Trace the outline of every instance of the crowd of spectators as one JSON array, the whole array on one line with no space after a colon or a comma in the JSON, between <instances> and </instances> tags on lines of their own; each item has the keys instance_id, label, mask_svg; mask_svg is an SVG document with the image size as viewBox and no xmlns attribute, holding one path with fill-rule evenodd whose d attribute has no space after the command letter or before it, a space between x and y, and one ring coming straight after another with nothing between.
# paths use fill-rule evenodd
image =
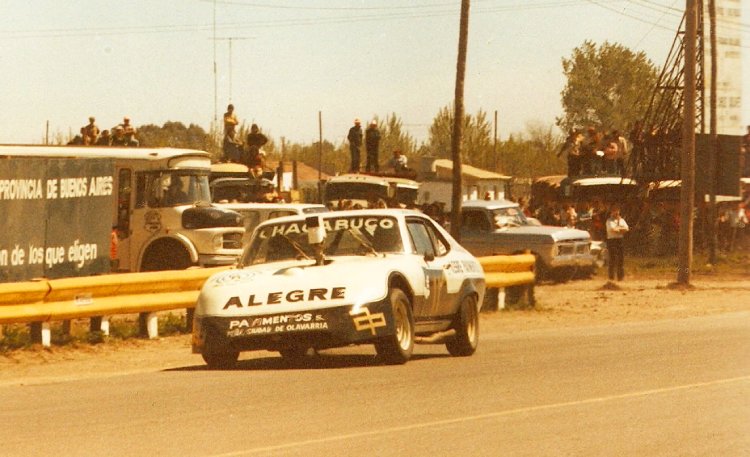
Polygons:
<instances>
[{"instance_id":1,"label":"crowd of spectators","mask_svg":"<svg viewBox=\"0 0 750 457\"><path fill-rule=\"evenodd\" d=\"M622 175L630 153L630 145L628 141L618 130L606 131L599 131L594 127L589 127L585 133L579 129L570 129L564 142L557 153L558 157L562 156L566 157L568 168L568 176Z\"/></svg>"},{"instance_id":2,"label":"crowd of spectators","mask_svg":"<svg viewBox=\"0 0 750 457\"><path fill-rule=\"evenodd\" d=\"M110 130L106 129L101 131L96 124L96 118L91 116L88 124L80 128L80 133L67 143L70 145L99 146L139 147L139 140L136 138L137 134L136 128L130 122L129 117L124 117L122 123L117 125Z\"/></svg>"}]
</instances>

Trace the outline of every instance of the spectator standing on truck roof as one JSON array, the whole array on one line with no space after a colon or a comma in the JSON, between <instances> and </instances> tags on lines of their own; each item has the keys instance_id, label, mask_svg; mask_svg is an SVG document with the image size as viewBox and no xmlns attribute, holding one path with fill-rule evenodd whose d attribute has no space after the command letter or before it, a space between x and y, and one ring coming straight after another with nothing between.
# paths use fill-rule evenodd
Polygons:
<instances>
[{"instance_id":1,"label":"spectator standing on truck roof","mask_svg":"<svg viewBox=\"0 0 750 457\"><path fill-rule=\"evenodd\" d=\"M100 132L95 123L95 117L88 117L90 123L83 127L82 133L83 141L84 145L95 145Z\"/></svg>"},{"instance_id":2,"label":"spectator standing on truck roof","mask_svg":"<svg viewBox=\"0 0 750 457\"><path fill-rule=\"evenodd\" d=\"M241 145L236 138L236 128L238 124L238 120L236 115L234 112L234 105L230 103L227 107L227 112L224 113L223 118L224 127L223 146L224 160L230 162L241 162Z\"/></svg>"},{"instance_id":3,"label":"spectator standing on truck roof","mask_svg":"<svg viewBox=\"0 0 750 457\"><path fill-rule=\"evenodd\" d=\"M617 142L613 140L609 140L604 148L604 154L602 162L602 166L604 173L614 175L621 174L618 165L619 148Z\"/></svg>"},{"instance_id":4,"label":"spectator standing on truck roof","mask_svg":"<svg viewBox=\"0 0 750 457\"><path fill-rule=\"evenodd\" d=\"M598 173L599 169L598 165L600 158L597 154L600 150L601 137L594 126L587 128L587 136L582 145L581 152L581 174L586 175L594 175Z\"/></svg>"},{"instance_id":5,"label":"spectator standing on truck roof","mask_svg":"<svg viewBox=\"0 0 750 457\"><path fill-rule=\"evenodd\" d=\"M573 128L571 128L565 141L558 152L556 157L559 157L564 154L567 160L568 176L577 176L581 174L581 148L583 141L583 136L580 132Z\"/></svg>"},{"instance_id":6,"label":"spectator standing on truck roof","mask_svg":"<svg viewBox=\"0 0 750 457\"><path fill-rule=\"evenodd\" d=\"M615 274L618 281L624 280L624 247L623 242L624 236L629 230L627 223L621 216L619 205L614 204L611 209L609 217L606 222L606 244L609 255L608 276L610 281L615 280Z\"/></svg>"},{"instance_id":7,"label":"spectator standing on truck roof","mask_svg":"<svg viewBox=\"0 0 750 457\"><path fill-rule=\"evenodd\" d=\"M268 142L268 138L260 132L260 130L257 124L252 124L250 133L247 135L246 148L247 148L245 160L243 162L255 177L259 177L262 175L264 154L262 153L261 148L263 146Z\"/></svg>"},{"instance_id":8,"label":"spectator standing on truck roof","mask_svg":"<svg viewBox=\"0 0 750 457\"><path fill-rule=\"evenodd\" d=\"M365 132L365 143L367 155L366 166L366 172L379 172L379 146L381 135L376 120L372 120Z\"/></svg>"},{"instance_id":9,"label":"spectator standing on truck roof","mask_svg":"<svg viewBox=\"0 0 750 457\"><path fill-rule=\"evenodd\" d=\"M349 142L351 159L350 172L355 173L359 172L360 160L360 149L362 145L363 134L359 117L354 119L354 125L349 130L347 138Z\"/></svg>"}]
</instances>

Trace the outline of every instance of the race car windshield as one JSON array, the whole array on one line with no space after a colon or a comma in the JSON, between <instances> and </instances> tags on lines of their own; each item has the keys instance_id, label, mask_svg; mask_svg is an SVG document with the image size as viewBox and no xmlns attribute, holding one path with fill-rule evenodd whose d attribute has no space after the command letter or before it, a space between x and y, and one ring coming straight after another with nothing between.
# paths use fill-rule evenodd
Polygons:
<instances>
[{"instance_id":1,"label":"race car windshield","mask_svg":"<svg viewBox=\"0 0 750 457\"><path fill-rule=\"evenodd\" d=\"M403 245L398 221L394 217L369 215L363 216L355 216L323 218L323 223L326 230L326 236L323 246L325 257L374 255L403 252ZM251 265L296 259L315 258L315 248L309 244L304 219L291 222L281 223L264 226L256 232L248 248L243 255L241 266Z\"/></svg>"}]
</instances>

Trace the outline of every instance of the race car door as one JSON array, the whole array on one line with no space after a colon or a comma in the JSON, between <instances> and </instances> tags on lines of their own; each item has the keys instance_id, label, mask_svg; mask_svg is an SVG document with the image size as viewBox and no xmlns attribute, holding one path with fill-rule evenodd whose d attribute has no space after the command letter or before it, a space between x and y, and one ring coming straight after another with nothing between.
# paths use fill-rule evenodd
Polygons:
<instances>
[{"instance_id":1,"label":"race car door","mask_svg":"<svg viewBox=\"0 0 750 457\"><path fill-rule=\"evenodd\" d=\"M441 238L430 222L423 218L417 217L411 217L406 220L408 229L414 248L414 253L422 258L425 284L425 297L415 298L414 309L414 318L417 323L439 320L450 313L450 305L447 301L446 273L450 267L447 244Z\"/></svg>"}]
</instances>

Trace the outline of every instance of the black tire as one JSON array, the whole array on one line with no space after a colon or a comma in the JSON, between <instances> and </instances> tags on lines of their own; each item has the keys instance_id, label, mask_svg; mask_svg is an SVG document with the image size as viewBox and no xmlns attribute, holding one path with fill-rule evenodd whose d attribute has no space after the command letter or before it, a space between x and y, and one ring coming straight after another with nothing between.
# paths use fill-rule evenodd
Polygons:
<instances>
[{"instance_id":1,"label":"black tire","mask_svg":"<svg viewBox=\"0 0 750 457\"><path fill-rule=\"evenodd\" d=\"M233 351L203 350L202 356L207 365L211 369L217 369L222 370L234 368L239 356L239 352Z\"/></svg>"},{"instance_id":2,"label":"black tire","mask_svg":"<svg viewBox=\"0 0 750 457\"><path fill-rule=\"evenodd\" d=\"M389 291L389 297L394 323L394 334L383 338L374 345L379 356L386 364L393 365L406 363L411 357L413 352L415 335L415 327L410 302L407 295L400 288L391 288Z\"/></svg>"},{"instance_id":3,"label":"black tire","mask_svg":"<svg viewBox=\"0 0 750 457\"><path fill-rule=\"evenodd\" d=\"M176 241L162 241L150 247L144 256L141 267L141 271L185 270L192 265L189 253Z\"/></svg>"},{"instance_id":4,"label":"black tire","mask_svg":"<svg viewBox=\"0 0 750 457\"><path fill-rule=\"evenodd\" d=\"M479 314L477 310L476 298L470 295L464 298L454 319L453 327L456 333L455 338L446 342L446 347L449 353L453 356L460 357L471 356L475 352L478 345L479 337Z\"/></svg>"}]
</instances>

